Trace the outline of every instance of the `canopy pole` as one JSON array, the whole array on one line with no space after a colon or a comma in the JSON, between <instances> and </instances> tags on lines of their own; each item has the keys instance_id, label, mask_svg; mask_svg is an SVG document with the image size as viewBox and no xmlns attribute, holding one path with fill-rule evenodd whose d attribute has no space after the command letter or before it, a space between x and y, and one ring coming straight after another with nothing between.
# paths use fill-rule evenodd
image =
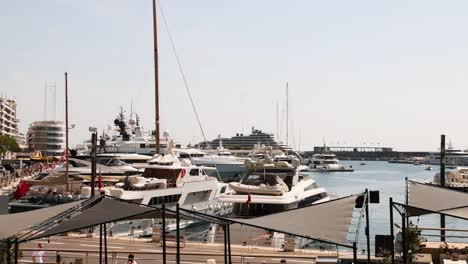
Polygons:
<instances>
[{"instance_id":1,"label":"canopy pole","mask_svg":"<svg viewBox=\"0 0 468 264\"><path fill-rule=\"evenodd\" d=\"M163 254L163 264L166 264L166 214L166 206L164 202L162 205L162 230Z\"/></svg>"},{"instance_id":2,"label":"canopy pole","mask_svg":"<svg viewBox=\"0 0 468 264\"><path fill-rule=\"evenodd\" d=\"M7 257L7 264L11 264L11 242L9 238L6 243L7 243L7 253L6 251Z\"/></svg>"},{"instance_id":3,"label":"canopy pole","mask_svg":"<svg viewBox=\"0 0 468 264\"><path fill-rule=\"evenodd\" d=\"M104 263L107 264L108 264L108 260L107 243L107 231L106 224L105 222L103 226L104 232L104 255L105 259Z\"/></svg>"},{"instance_id":4,"label":"canopy pole","mask_svg":"<svg viewBox=\"0 0 468 264\"><path fill-rule=\"evenodd\" d=\"M231 246L230 231L230 226L231 225L227 224L227 236L228 234L227 238L228 252L228 258L229 264L232 264Z\"/></svg>"},{"instance_id":5,"label":"canopy pole","mask_svg":"<svg viewBox=\"0 0 468 264\"><path fill-rule=\"evenodd\" d=\"M355 240L353 243L353 263L356 264L357 262L357 246Z\"/></svg>"},{"instance_id":6,"label":"canopy pole","mask_svg":"<svg viewBox=\"0 0 468 264\"><path fill-rule=\"evenodd\" d=\"M101 223L99 226L100 226L100 230L99 235L100 233L99 246L99 264L102 264L102 252L103 254L102 250L103 248L102 241L103 237L101 236L103 236L102 231L103 227Z\"/></svg>"},{"instance_id":7,"label":"canopy pole","mask_svg":"<svg viewBox=\"0 0 468 264\"><path fill-rule=\"evenodd\" d=\"M227 225L226 223L223 227L224 235L224 263L227 264L228 264L227 251Z\"/></svg>"},{"instance_id":8,"label":"canopy pole","mask_svg":"<svg viewBox=\"0 0 468 264\"><path fill-rule=\"evenodd\" d=\"M180 264L180 220L179 207L179 203L176 203L176 263L179 264Z\"/></svg>"},{"instance_id":9,"label":"canopy pole","mask_svg":"<svg viewBox=\"0 0 468 264\"><path fill-rule=\"evenodd\" d=\"M18 257L19 245L18 238L15 238L15 252L14 256L15 260L15 264L18 264L18 259L19 255Z\"/></svg>"},{"instance_id":10,"label":"canopy pole","mask_svg":"<svg viewBox=\"0 0 468 264\"><path fill-rule=\"evenodd\" d=\"M391 263L394 264L395 262L395 258L394 241L394 227L393 210L393 201L392 197L389 198L390 216L390 227L391 245Z\"/></svg>"},{"instance_id":11,"label":"canopy pole","mask_svg":"<svg viewBox=\"0 0 468 264\"><path fill-rule=\"evenodd\" d=\"M369 193L368 189L365 190L366 196L365 210L366 218L366 227L365 232L367 240L367 263L369 264L371 259L370 244L370 236L369 211Z\"/></svg>"},{"instance_id":12,"label":"canopy pole","mask_svg":"<svg viewBox=\"0 0 468 264\"><path fill-rule=\"evenodd\" d=\"M445 187L445 168L446 162L445 139L445 135L441 135L440 155L440 181L440 185L441 187ZM445 228L445 215L441 214L440 217L440 229ZM446 240L445 237L445 230L441 230L440 232L441 238L442 243Z\"/></svg>"},{"instance_id":13,"label":"canopy pole","mask_svg":"<svg viewBox=\"0 0 468 264\"><path fill-rule=\"evenodd\" d=\"M407 253L408 249L406 247L406 238L407 232L406 227L407 229L406 222L406 215L404 212L402 215L402 248L403 254L402 259L404 264L408 263L407 262Z\"/></svg>"}]
</instances>

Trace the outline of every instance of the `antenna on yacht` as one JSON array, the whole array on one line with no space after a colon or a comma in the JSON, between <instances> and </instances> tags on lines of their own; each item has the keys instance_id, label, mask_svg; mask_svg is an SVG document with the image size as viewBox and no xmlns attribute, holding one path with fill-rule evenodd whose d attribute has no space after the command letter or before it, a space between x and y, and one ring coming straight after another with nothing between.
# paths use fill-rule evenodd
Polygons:
<instances>
[{"instance_id":1,"label":"antenna on yacht","mask_svg":"<svg viewBox=\"0 0 468 264\"><path fill-rule=\"evenodd\" d=\"M160 140L159 136L160 132L159 121L160 123L159 112L159 86L158 63L158 50L157 31L156 4L156 0L153 0L153 18L154 48L154 57L155 85L155 131L156 147L155 152L156 154L160 154Z\"/></svg>"},{"instance_id":2,"label":"antenna on yacht","mask_svg":"<svg viewBox=\"0 0 468 264\"><path fill-rule=\"evenodd\" d=\"M66 137L65 152L66 170L66 174L65 172L66 178L66 192L70 191L69 190L69 154L68 150L69 146L69 133L68 114L68 74L69 73L65 72L65 125Z\"/></svg>"},{"instance_id":3,"label":"antenna on yacht","mask_svg":"<svg viewBox=\"0 0 468 264\"><path fill-rule=\"evenodd\" d=\"M289 90L288 86L288 82L286 82L286 149L290 148L289 147L288 140L289 142L289 108L288 104L289 104L288 96Z\"/></svg>"}]
</instances>

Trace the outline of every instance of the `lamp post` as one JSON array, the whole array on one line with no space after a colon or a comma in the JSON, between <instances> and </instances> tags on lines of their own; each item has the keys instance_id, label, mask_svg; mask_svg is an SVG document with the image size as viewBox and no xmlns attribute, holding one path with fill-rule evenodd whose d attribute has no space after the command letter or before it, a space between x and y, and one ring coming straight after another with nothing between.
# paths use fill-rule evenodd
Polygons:
<instances>
[{"instance_id":1,"label":"lamp post","mask_svg":"<svg viewBox=\"0 0 468 264\"><path fill-rule=\"evenodd\" d=\"M96 162L97 142L97 128L93 127L89 127L89 130L92 134L91 133L92 150L92 154L91 181L91 196L94 197L95 195L95 190L96 170Z\"/></svg>"}]
</instances>

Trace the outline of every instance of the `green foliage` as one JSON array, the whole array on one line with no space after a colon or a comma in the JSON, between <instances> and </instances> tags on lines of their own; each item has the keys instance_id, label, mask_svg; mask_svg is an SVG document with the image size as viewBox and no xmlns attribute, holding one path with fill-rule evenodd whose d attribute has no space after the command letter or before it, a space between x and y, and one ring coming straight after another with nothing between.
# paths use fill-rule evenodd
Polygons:
<instances>
[{"instance_id":1,"label":"green foliage","mask_svg":"<svg viewBox=\"0 0 468 264\"><path fill-rule=\"evenodd\" d=\"M409 227L405 228L406 234L405 244L407 251L408 249L408 253L407 255L410 263L414 261L416 259L417 255L417 254L421 248L423 243L427 241L426 240L421 234L421 230L417 228L417 226L411 223L410 222ZM396 224L394 225L398 228L400 228L401 227Z\"/></svg>"},{"instance_id":2,"label":"green foliage","mask_svg":"<svg viewBox=\"0 0 468 264\"><path fill-rule=\"evenodd\" d=\"M15 139L9 136L5 135L0 135L0 152L1 154L5 154L7 152L17 152L21 151L21 150L18 144Z\"/></svg>"}]
</instances>

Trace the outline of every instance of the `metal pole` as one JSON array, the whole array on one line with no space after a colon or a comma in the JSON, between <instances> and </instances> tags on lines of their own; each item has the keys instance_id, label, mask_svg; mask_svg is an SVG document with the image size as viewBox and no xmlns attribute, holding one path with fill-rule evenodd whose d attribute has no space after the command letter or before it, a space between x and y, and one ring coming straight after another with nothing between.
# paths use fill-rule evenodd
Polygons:
<instances>
[{"instance_id":1,"label":"metal pole","mask_svg":"<svg viewBox=\"0 0 468 264\"><path fill-rule=\"evenodd\" d=\"M180 216L179 209L179 205L177 202L176 207L176 263L179 264L180 264Z\"/></svg>"},{"instance_id":2,"label":"metal pole","mask_svg":"<svg viewBox=\"0 0 468 264\"><path fill-rule=\"evenodd\" d=\"M69 73L65 72L65 123L66 139L65 150L66 170L66 192L70 191L69 190L69 155L68 151L69 147L69 129L68 110L68 74Z\"/></svg>"},{"instance_id":3,"label":"metal pole","mask_svg":"<svg viewBox=\"0 0 468 264\"><path fill-rule=\"evenodd\" d=\"M154 46L154 62L155 68L154 66L155 74L155 128L156 150L156 154L160 154L160 138L159 134L160 130L159 124L160 120L159 115L159 86L158 63L158 49L157 26L157 17L156 4L156 0L153 0L153 18Z\"/></svg>"},{"instance_id":4,"label":"metal pole","mask_svg":"<svg viewBox=\"0 0 468 264\"><path fill-rule=\"evenodd\" d=\"M107 233L106 224L103 224L104 236L104 255L105 259L104 263L107 264L108 264L108 260L107 243Z\"/></svg>"},{"instance_id":5,"label":"metal pole","mask_svg":"<svg viewBox=\"0 0 468 264\"><path fill-rule=\"evenodd\" d=\"M353 263L356 264L357 262L357 247L356 242L353 242Z\"/></svg>"},{"instance_id":6,"label":"metal pole","mask_svg":"<svg viewBox=\"0 0 468 264\"><path fill-rule=\"evenodd\" d=\"M16 238L15 241L15 252L14 256L15 260L15 264L18 264L18 260L19 254L18 256L19 247L18 238Z\"/></svg>"},{"instance_id":7,"label":"metal pole","mask_svg":"<svg viewBox=\"0 0 468 264\"><path fill-rule=\"evenodd\" d=\"M408 179L409 178L405 177L405 204L408 205L409 203L409 198ZM407 214L405 219L406 221L406 226L409 227L409 217Z\"/></svg>"},{"instance_id":8,"label":"metal pole","mask_svg":"<svg viewBox=\"0 0 468 264\"><path fill-rule=\"evenodd\" d=\"M223 226L224 232L224 263L227 264L228 264L227 251L227 225L225 225Z\"/></svg>"},{"instance_id":9,"label":"metal pole","mask_svg":"<svg viewBox=\"0 0 468 264\"><path fill-rule=\"evenodd\" d=\"M441 187L445 187L445 175L446 155L445 146L445 135L441 135L440 157L440 185ZM445 230L443 230L445 227L445 215L441 214L440 217L440 227L442 230L440 231L441 237L441 241L445 241Z\"/></svg>"},{"instance_id":10,"label":"metal pole","mask_svg":"<svg viewBox=\"0 0 468 264\"><path fill-rule=\"evenodd\" d=\"M7 264L11 264L11 242L8 238L7 243Z\"/></svg>"},{"instance_id":11,"label":"metal pole","mask_svg":"<svg viewBox=\"0 0 468 264\"><path fill-rule=\"evenodd\" d=\"M369 214L369 193L368 189L365 190L366 194L365 212L366 214L366 228L365 232L367 240L367 263L370 263L371 254L370 251L370 233Z\"/></svg>"},{"instance_id":12,"label":"metal pole","mask_svg":"<svg viewBox=\"0 0 468 264\"><path fill-rule=\"evenodd\" d=\"M232 264L231 246L230 231L230 226L231 225L227 224L227 236L228 234L227 238L228 252L228 258L229 264Z\"/></svg>"},{"instance_id":13,"label":"metal pole","mask_svg":"<svg viewBox=\"0 0 468 264\"><path fill-rule=\"evenodd\" d=\"M162 205L162 231L163 249L163 264L166 264L166 214L166 206L164 202Z\"/></svg>"},{"instance_id":14,"label":"metal pole","mask_svg":"<svg viewBox=\"0 0 468 264\"><path fill-rule=\"evenodd\" d=\"M404 264L408 263L407 262L407 253L408 249L406 247L406 232L407 234L406 226L406 222L405 220L406 216L404 212L402 215L402 248L403 254L402 259Z\"/></svg>"},{"instance_id":15,"label":"metal pole","mask_svg":"<svg viewBox=\"0 0 468 264\"><path fill-rule=\"evenodd\" d=\"M103 237L101 236L103 236L102 232L103 234L102 230L103 228L102 224L100 225L98 226L100 226L100 230L99 235L100 233L99 246L99 264L102 264L102 241Z\"/></svg>"},{"instance_id":16,"label":"metal pole","mask_svg":"<svg viewBox=\"0 0 468 264\"><path fill-rule=\"evenodd\" d=\"M390 210L390 227L391 243L391 263L394 264L395 262L395 258L394 241L394 227L393 210L393 201L392 197L389 198Z\"/></svg>"},{"instance_id":17,"label":"metal pole","mask_svg":"<svg viewBox=\"0 0 468 264\"><path fill-rule=\"evenodd\" d=\"M95 190L96 172L96 163L97 139L97 132L93 132L92 135L92 149L93 155L92 155L91 174L91 196L94 197L95 195Z\"/></svg>"}]
</instances>

